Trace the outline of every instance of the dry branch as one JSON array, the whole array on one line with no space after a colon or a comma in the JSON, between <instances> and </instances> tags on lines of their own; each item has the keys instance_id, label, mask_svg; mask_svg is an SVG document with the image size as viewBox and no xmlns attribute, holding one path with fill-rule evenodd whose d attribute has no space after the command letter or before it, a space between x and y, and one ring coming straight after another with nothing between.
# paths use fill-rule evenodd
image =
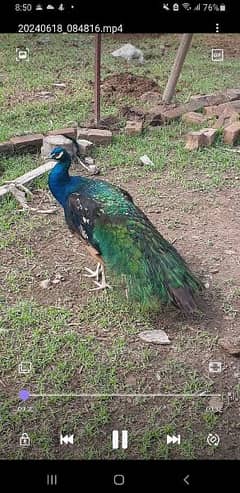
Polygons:
<instances>
[{"instance_id":1,"label":"dry branch","mask_svg":"<svg viewBox=\"0 0 240 493\"><path fill-rule=\"evenodd\" d=\"M11 192L12 185L20 186L31 181L36 178L51 170L54 166L56 162L57 161L51 160L46 163L33 170L32 170L12 181L0 187L0 198L4 196L7 193Z\"/></svg>"}]
</instances>

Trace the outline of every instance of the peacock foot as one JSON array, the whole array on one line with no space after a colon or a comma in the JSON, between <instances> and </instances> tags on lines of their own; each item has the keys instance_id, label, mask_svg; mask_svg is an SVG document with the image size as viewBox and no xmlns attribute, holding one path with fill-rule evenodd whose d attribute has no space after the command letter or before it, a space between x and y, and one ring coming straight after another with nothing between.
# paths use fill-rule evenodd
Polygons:
<instances>
[{"instance_id":1,"label":"peacock foot","mask_svg":"<svg viewBox=\"0 0 240 493\"><path fill-rule=\"evenodd\" d=\"M102 267L101 263L98 263L96 268L95 271L92 270L86 267L85 266L85 270L90 274L84 274L85 277L92 278L96 278L96 281L99 282L100 278L100 276L102 273L103 268Z\"/></svg>"},{"instance_id":2,"label":"peacock foot","mask_svg":"<svg viewBox=\"0 0 240 493\"><path fill-rule=\"evenodd\" d=\"M101 282L95 281L93 282L95 283L97 287L90 290L93 291L102 290L107 288L112 289L112 287L106 282L105 271L104 273L104 269L102 266L101 273Z\"/></svg>"}]
</instances>

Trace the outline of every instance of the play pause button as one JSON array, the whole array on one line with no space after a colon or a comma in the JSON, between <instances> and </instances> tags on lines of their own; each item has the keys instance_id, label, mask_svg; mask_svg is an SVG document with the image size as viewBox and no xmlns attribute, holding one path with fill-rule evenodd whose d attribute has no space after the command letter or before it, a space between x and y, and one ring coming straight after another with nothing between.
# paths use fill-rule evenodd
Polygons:
<instances>
[{"instance_id":1,"label":"play pause button","mask_svg":"<svg viewBox=\"0 0 240 493\"><path fill-rule=\"evenodd\" d=\"M117 430L113 430L112 435L112 448L115 449L120 449L118 448L127 449L128 447L128 432L127 430L123 430L120 432Z\"/></svg>"}]
</instances>

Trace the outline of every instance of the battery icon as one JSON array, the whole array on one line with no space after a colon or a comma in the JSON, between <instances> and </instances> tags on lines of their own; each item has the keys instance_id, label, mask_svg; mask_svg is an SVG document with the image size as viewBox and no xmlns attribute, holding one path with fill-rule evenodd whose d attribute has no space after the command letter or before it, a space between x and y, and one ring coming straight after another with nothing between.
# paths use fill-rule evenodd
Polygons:
<instances>
[{"instance_id":1,"label":"battery icon","mask_svg":"<svg viewBox=\"0 0 240 493\"><path fill-rule=\"evenodd\" d=\"M223 11L221 12L226 11L226 5L224 4L220 4L220 11Z\"/></svg>"}]
</instances>

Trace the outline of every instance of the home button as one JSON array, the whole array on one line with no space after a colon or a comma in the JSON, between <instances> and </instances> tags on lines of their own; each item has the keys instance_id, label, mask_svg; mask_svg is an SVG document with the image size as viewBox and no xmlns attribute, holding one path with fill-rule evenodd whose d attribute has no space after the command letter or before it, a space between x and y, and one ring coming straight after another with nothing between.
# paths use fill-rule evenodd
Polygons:
<instances>
[{"instance_id":1,"label":"home button","mask_svg":"<svg viewBox=\"0 0 240 493\"><path fill-rule=\"evenodd\" d=\"M113 478L114 485L121 486L125 484L125 478L123 474L115 474Z\"/></svg>"}]
</instances>

